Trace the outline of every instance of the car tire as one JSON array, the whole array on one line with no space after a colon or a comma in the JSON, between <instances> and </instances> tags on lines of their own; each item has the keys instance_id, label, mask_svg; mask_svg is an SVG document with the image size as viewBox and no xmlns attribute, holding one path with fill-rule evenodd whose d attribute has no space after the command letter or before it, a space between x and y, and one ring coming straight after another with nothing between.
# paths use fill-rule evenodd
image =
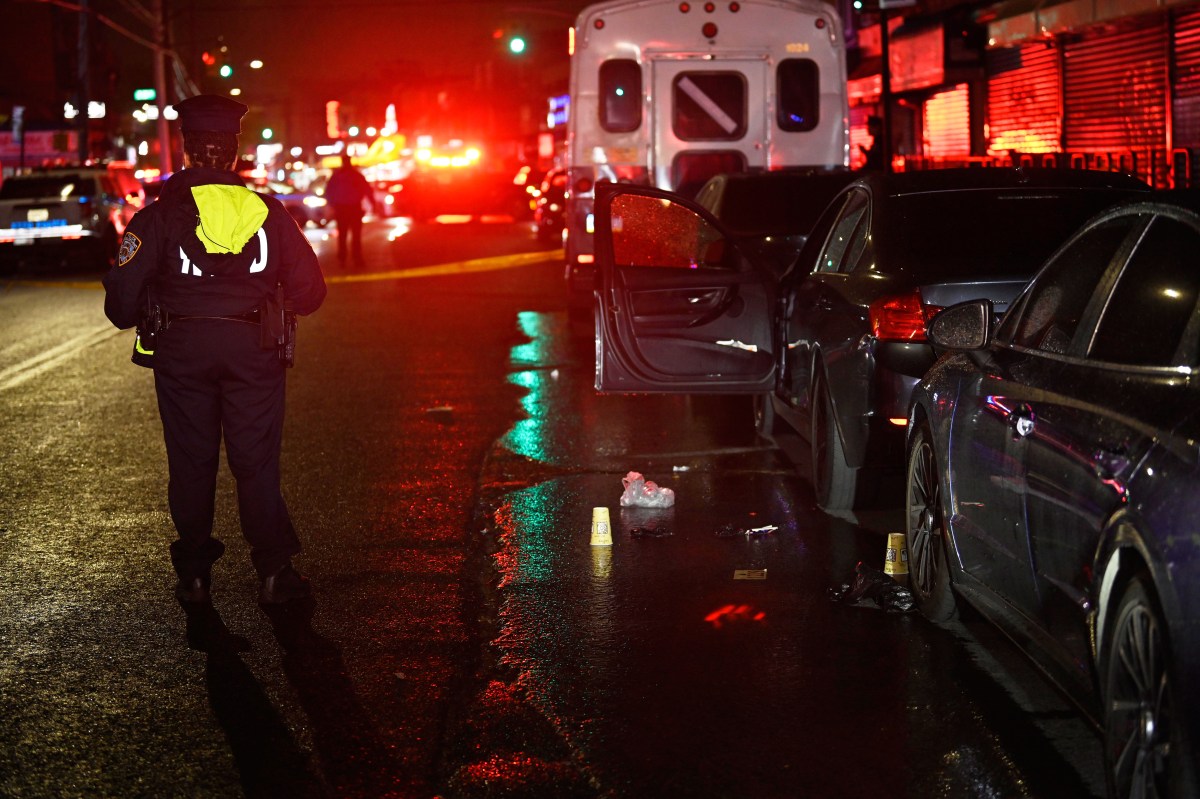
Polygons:
<instances>
[{"instance_id":1,"label":"car tire","mask_svg":"<svg viewBox=\"0 0 1200 799\"><path fill-rule=\"evenodd\" d=\"M1101 676L1106 769L1110 797L1192 795L1182 783L1187 777L1183 773L1186 748L1181 738L1182 723L1173 723L1174 695L1170 665L1170 648L1163 616L1145 577L1139 575L1130 581L1119 599L1106 633ZM1171 751L1181 756L1170 758Z\"/></svg>"},{"instance_id":2,"label":"car tire","mask_svg":"<svg viewBox=\"0 0 1200 799\"><path fill-rule=\"evenodd\" d=\"M849 510L853 508L857 484L857 470L850 467L846 461L844 447L836 425L832 403L822 378L814 385L810 437L813 487L818 505L826 511Z\"/></svg>"},{"instance_id":3,"label":"car tire","mask_svg":"<svg viewBox=\"0 0 1200 799\"><path fill-rule=\"evenodd\" d=\"M951 586L948 554L949 548L945 509L941 494L940 471L931 431L927 422L923 421L918 425L909 447L906 474L906 546L909 558L909 587L922 615L940 625L958 617L957 603Z\"/></svg>"},{"instance_id":4,"label":"car tire","mask_svg":"<svg viewBox=\"0 0 1200 799\"><path fill-rule=\"evenodd\" d=\"M771 393L762 393L753 395L752 400L753 419L758 437L769 439L773 438L776 420L774 407Z\"/></svg>"}]
</instances>

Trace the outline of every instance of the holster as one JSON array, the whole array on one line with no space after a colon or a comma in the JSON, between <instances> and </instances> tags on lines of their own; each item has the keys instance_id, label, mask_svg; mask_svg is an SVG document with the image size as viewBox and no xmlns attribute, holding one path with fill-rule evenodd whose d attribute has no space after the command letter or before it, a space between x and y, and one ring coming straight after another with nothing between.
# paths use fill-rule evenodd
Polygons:
<instances>
[{"instance_id":1,"label":"holster","mask_svg":"<svg viewBox=\"0 0 1200 799\"><path fill-rule=\"evenodd\" d=\"M274 349L286 367L292 367L294 362L296 335L296 313L287 306L281 285L277 285L275 292L264 299L260 312L260 348L269 350Z\"/></svg>"},{"instance_id":2,"label":"holster","mask_svg":"<svg viewBox=\"0 0 1200 799\"><path fill-rule=\"evenodd\" d=\"M163 330L163 316L160 306L155 302L151 293L147 290L146 303L136 329L134 346L131 359L133 363L148 368L152 368L154 364L153 356L157 346L159 333Z\"/></svg>"}]
</instances>

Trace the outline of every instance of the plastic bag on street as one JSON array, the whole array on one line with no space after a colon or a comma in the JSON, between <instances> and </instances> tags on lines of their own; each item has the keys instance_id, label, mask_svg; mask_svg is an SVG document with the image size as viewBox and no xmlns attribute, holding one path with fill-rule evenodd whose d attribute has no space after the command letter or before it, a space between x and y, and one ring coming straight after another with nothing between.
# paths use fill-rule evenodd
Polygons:
<instances>
[{"instance_id":1,"label":"plastic bag on street","mask_svg":"<svg viewBox=\"0 0 1200 799\"><path fill-rule=\"evenodd\" d=\"M868 567L861 561L857 564L853 582L829 591L830 600L858 607L875 607L891 613L907 613L915 610L915 600L910 590L896 582L891 576L882 571Z\"/></svg>"},{"instance_id":2,"label":"plastic bag on street","mask_svg":"<svg viewBox=\"0 0 1200 799\"><path fill-rule=\"evenodd\" d=\"M624 491L620 499L620 506L628 507L666 508L674 505L674 493L671 489L658 486L655 482L646 480L640 472L630 471L622 480Z\"/></svg>"}]
</instances>

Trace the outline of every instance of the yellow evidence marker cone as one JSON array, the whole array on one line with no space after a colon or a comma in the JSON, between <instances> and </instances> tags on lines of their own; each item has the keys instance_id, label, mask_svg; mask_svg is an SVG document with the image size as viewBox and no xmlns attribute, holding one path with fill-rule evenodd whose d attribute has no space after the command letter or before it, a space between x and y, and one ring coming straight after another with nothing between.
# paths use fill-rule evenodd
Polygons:
<instances>
[{"instance_id":1,"label":"yellow evidence marker cone","mask_svg":"<svg viewBox=\"0 0 1200 799\"><path fill-rule=\"evenodd\" d=\"M906 546L906 535L902 533L889 533L883 571L895 578L907 578L909 572L908 565L908 554Z\"/></svg>"},{"instance_id":2,"label":"yellow evidence marker cone","mask_svg":"<svg viewBox=\"0 0 1200 799\"><path fill-rule=\"evenodd\" d=\"M595 507L592 512L591 541L591 546L612 546L612 539L609 509L606 507Z\"/></svg>"}]
</instances>

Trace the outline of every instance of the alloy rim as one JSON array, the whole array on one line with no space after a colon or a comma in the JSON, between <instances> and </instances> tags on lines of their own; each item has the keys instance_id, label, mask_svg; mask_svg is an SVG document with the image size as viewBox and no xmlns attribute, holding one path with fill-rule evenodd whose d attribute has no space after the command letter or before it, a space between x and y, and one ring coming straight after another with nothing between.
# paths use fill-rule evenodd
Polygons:
<instances>
[{"instance_id":1,"label":"alloy rim","mask_svg":"<svg viewBox=\"0 0 1200 799\"><path fill-rule=\"evenodd\" d=\"M1166 795L1167 764L1170 746L1169 721L1169 686L1164 648L1157 619L1146 605L1132 608L1117 633L1114 654L1116 672L1110 684L1108 731L1110 752L1118 796L1152 798Z\"/></svg>"},{"instance_id":2,"label":"alloy rim","mask_svg":"<svg viewBox=\"0 0 1200 799\"><path fill-rule=\"evenodd\" d=\"M814 455L813 459L814 481L819 499L825 497L828 482L827 473L829 456L828 451L829 444L826 434L825 404L823 395L818 393L813 408L813 443Z\"/></svg>"},{"instance_id":3,"label":"alloy rim","mask_svg":"<svg viewBox=\"0 0 1200 799\"><path fill-rule=\"evenodd\" d=\"M936 570L935 547L940 536L940 491L934 466L932 450L928 443L922 442L915 453L909 482L908 499L909 539L908 543L913 587L920 598L927 598L933 590Z\"/></svg>"}]
</instances>

